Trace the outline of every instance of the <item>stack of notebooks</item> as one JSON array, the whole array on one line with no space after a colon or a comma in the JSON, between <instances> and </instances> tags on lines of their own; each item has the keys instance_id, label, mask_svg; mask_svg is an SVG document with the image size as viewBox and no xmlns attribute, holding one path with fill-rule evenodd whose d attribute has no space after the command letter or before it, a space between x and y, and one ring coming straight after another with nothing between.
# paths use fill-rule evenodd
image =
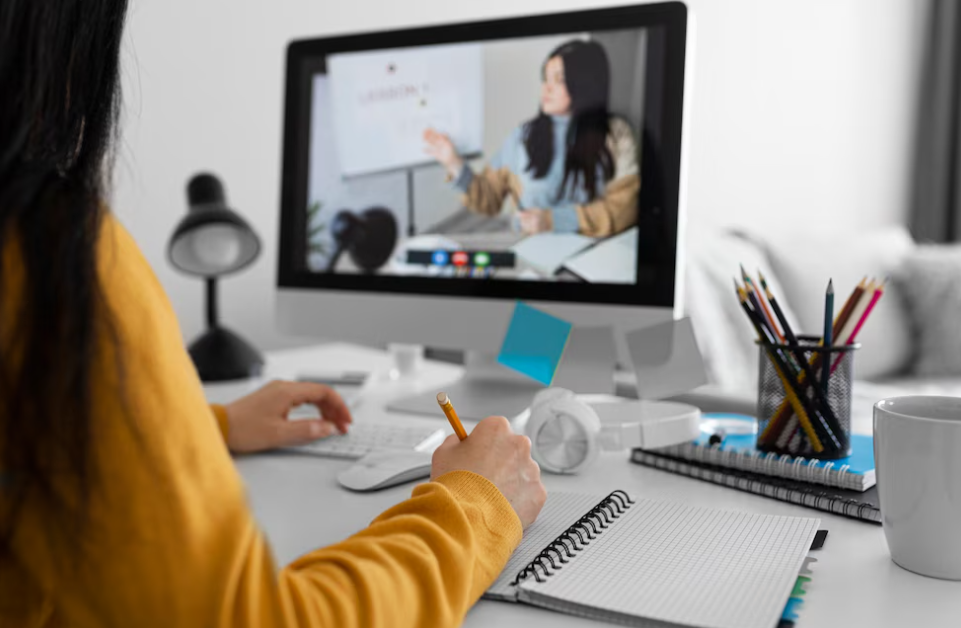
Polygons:
<instances>
[{"instance_id":1,"label":"stack of notebooks","mask_svg":"<svg viewBox=\"0 0 961 628\"><path fill-rule=\"evenodd\" d=\"M725 436L721 445L709 445L710 434L702 434L697 441L654 450L634 449L631 458L633 462L771 498L869 522L881 523L881 515L877 493L872 436L856 435L851 436L852 455L843 459L828 461L764 453L756 450L756 435L734 434Z\"/></svg>"},{"instance_id":2,"label":"stack of notebooks","mask_svg":"<svg viewBox=\"0 0 961 628\"><path fill-rule=\"evenodd\" d=\"M804 583L810 579L808 552L824 541L818 519L727 511L633 497L621 490L605 496L568 493L550 493L543 509L499 577L487 591L484 598L532 605L582 617L633 626L697 626L703 628L772 628L789 625L796 616Z\"/></svg>"}]
</instances>

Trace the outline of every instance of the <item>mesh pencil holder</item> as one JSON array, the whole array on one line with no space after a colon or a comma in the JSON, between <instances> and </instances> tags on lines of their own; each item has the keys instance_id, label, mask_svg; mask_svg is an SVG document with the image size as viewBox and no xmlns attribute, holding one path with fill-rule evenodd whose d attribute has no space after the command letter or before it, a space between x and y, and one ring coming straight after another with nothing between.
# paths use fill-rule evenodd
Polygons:
<instances>
[{"instance_id":1,"label":"mesh pencil holder","mask_svg":"<svg viewBox=\"0 0 961 628\"><path fill-rule=\"evenodd\" d=\"M801 336L797 345L781 344L770 345L759 342L759 370L757 407L758 427L757 449L763 452L824 460L840 459L850 455L852 385L854 356L860 344L825 347L817 345L819 339ZM822 384L823 362L827 357L831 366L826 390Z\"/></svg>"}]
</instances>

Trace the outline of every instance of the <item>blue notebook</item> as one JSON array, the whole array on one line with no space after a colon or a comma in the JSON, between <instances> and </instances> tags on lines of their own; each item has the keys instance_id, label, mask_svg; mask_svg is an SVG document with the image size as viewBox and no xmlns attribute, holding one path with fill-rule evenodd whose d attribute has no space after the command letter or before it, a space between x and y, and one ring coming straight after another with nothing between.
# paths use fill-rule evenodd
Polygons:
<instances>
[{"instance_id":1,"label":"blue notebook","mask_svg":"<svg viewBox=\"0 0 961 628\"><path fill-rule=\"evenodd\" d=\"M852 456L845 458L829 461L761 452L756 449L756 433L727 433L720 445L709 445L710 430L702 430L700 437L695 441L653 451L668 456L733 469L862 492L869 489L877 483L873 452L873 436L851 435ZM741 415L706 413L704 419L741 419L752 422L755 418Z\"/></svg>"}]
</instances>

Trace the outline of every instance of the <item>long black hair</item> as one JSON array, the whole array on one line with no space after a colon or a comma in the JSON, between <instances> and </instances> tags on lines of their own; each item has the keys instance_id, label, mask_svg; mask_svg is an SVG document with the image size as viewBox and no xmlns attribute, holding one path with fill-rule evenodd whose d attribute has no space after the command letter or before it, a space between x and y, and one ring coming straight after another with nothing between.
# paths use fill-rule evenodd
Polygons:
<instances>
[{"instance_id":1,"label":"long black hair","mask_svg":"<svg viewBox=\"0 0 961 628\"><path fill-rule=\"evenodd\" d=\"M571 122L567 132L564 176L557 195L561 197L568 189L583 185L590 201L596 198L598 166L606 182L614 175L613 157L607 146L610 115L608 109L610 81L610 68L606 53L601 45L592 41L572 40L561 45L551 52L545 61L542 72L546 70L547 61L557 56L563 62L565 82L571 101ZM552 119L541 110L537 116L525 125L523 137L529 160L527 169L536 178L543 178L548 172L555 151Z\"/></svg>"},{"instance_id":2,"label":"long black hair","mask_svg":"<svg viewBox=\"0 0 961 628\"><path fill-rule=\"evenodd\" d=\"M104 216L119 110L119 60L127 0L1 0L0 5L0 555L8 550L17 517L26 499L52 509L49 515L66 528L81 522L97 473L91 453L93 441L92 386L97 377L92 372L102 356L104 332L113 330L98 277L95 251Z\"/></svg>"}]
</instances>

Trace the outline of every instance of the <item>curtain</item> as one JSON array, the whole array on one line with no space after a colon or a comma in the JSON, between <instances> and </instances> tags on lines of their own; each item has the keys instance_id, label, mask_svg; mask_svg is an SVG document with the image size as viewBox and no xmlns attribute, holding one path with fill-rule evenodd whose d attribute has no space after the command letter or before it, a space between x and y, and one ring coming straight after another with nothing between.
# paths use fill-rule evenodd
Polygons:
<instances>
[{"instance_id":1,"label":"curtain","mask_svg":"<svg viewBox=\"0 0 961 628\"><path fill-rule=\"evenodd\" d=\"M916 240L931 242L961 242L961 4L956 0L932 0L929 11L920 100L911 220L911 230Z\"/></svg>"}]
</instances>

